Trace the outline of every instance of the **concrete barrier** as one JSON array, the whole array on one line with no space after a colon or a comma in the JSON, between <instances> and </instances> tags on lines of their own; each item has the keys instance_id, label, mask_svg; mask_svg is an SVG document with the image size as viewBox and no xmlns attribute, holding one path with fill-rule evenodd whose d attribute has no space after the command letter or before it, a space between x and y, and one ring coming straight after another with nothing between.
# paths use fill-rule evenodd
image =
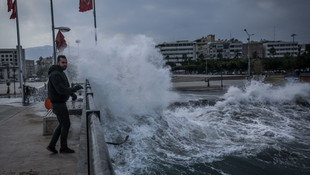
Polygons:
<instances>
[{"instance_id":1,"label":"concrete barrier","mask_svg":"<svg viewBox=\"0 0 310 175\"><path fill-rule=\"evenodd\" d=\"M81 131L80 140L79 157L78 161L77 174L80 175L115 175L112 165L108 149L104 137L104 135L101 123L103 118L100 114L100 110L97 109L95 105L93 92L91 91L91 87L88 80L86 80L85 87L84 109L83 110Z\"/></svg>"},{"instance_id":2,"label":"concrete barrier","mask_svg":"<svg viewBox=\"0 0 310 175\"><path fill-rule=\"evenodd\" d=\"M56 115L51 111L53 110L48 110L47 114L43 117L43 136L45 136L52 135L54 131L58 124L58 121Z\"/></svg>"}]
</instances>

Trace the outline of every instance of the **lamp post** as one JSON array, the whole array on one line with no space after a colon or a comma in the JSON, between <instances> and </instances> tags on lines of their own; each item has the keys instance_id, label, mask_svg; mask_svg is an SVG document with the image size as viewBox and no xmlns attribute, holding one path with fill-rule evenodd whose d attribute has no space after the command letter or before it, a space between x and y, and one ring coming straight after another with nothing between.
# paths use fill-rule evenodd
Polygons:
<instances>
[{"instance_id":1,"label":"lamp post","mask_svg":"<svg viewBox=\"0 0 310 175\"><path fill-rule=\"evenodd\" d=\"M295 39L296 34L292 34L291 36L293 39L293 44L295 42L294 37Z\"/></svg>"},{"instance_id":2,"label":"lamp post","mask_svg":"<svg viewBox=\"0 0 310 175\"><path fill-rule=\"evenodd\" d=\"M255 34L249 34L247 31L247 29L244 29L244 30L248 36L247 41L248 39L248 77L250 77L250 37L254 35Z\"/></svg>"},{"instance_id":3,"label":"lamp post","mask_svg":"<svg viewBox=\"0 0 310 175\"><path fill-rule=\"evenodd\" d=\"M223 86L223 79L222 66L222 49L218 49L217 51L218 53L218 57L220 60L220 65L221 79L221 89Z\"/></svg>"},{"instance_id":4,"label":"lamp post","mask_svg":"<svg viewBox=\"0 0 310 175\"><path fill-rule=\"evenodd\" d=\"M69 27L54 27L54 22L53 7L53 0L50 0L51 12L52 29L53 45L53 52L54 64L56 64L56 52L55 37L55 29L59 29L62 32L67 32L71 30Z\"/></svg>"},{"instance_id":5,"label":"lamp post","mask_svg":"<svg viewBox=\"0 0 310 175\"><path fill-rule=\"evenodd\" d=\"M14 84L14 95L16 95L16 93L15 80L16 74L15 73L16 69L14 64L13 68L13 72Z\"/></svg>"},{"instance_id":6,"label":"lamp post","mask_svg":"<svg viewBox=\"0 0 310 175\"><path fill-rule=\"evenodd\" d=\"M293 46L291 47L294 47L295 39L296 34L292 33L294 34L291 34L291 36L293 39L293 45L292 43ZM294 56L294 48L291 55ZM296 55L297 55L297 54L296 53Z\"/></svg>"}]
</instances>

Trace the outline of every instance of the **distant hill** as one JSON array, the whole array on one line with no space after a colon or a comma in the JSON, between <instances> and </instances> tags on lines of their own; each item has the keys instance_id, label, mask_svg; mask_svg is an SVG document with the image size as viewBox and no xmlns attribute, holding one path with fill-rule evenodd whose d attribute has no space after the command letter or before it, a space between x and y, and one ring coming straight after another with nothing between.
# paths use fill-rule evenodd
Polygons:
<instances>
[{"instance_id":1,"label":"distant hill","mask_svg":"<svg viewBox=\"0 0 310 175\"><path fill-rule=\"evenodd\" d=\"M25 48L25 56L27 60L37 60L41 57L45 58L46 57L52 56L53 54L53 46L45 45L47 46L42 46L29 48Z\"/></svg>"}]
</instances>

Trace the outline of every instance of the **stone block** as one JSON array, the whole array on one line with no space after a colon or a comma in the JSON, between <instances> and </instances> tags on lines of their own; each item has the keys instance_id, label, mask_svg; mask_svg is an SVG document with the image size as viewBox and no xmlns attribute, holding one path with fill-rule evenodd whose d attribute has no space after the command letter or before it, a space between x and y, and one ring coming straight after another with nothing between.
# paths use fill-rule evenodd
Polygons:
<instances>
[{"instance_id":1,"label":"stone block","mask_svg":"<svg viewBox=\"0 0 310 175\"><path fill-rule=\"evenodd\" d=\"M58 125L58 121L56 115L50 110L43 119L43 135L45 136L52 135L55 129Z\"/></svg>"}]
</instances>

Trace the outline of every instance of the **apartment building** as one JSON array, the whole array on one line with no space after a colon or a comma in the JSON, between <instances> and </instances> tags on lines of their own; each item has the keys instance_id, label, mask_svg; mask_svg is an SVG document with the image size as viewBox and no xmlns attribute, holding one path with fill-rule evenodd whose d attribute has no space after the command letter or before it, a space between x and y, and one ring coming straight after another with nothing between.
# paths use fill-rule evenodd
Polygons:
<instances>
[{"instance_id":1,"label":"apartment building","mask_svg":"<svg viewBox=\"0 0 310 175\"><path fill-rule=\"evenodd\" d=\"M250 58L264 58L266 52L262 42L257 42L251 41L253 42L247 43L242 44L242 50L243 56L244 58L248 58L249 50L250 52Z\"/></svg>"},{"instance_id":2,"label":"apartment building","mask_svg":"<svg viewBox=\"0 0 310 175\"><path fill-rule=\"evenodd\" d=\"M238 41L237 39L223 40L215 40L215 35L209 35L206 37L204 37L195 41L197 44L197 54L200 59L215 59L219 58L220 54L223 58L241 58L242 56L242 42Z\"/></svg>"},{"instance_id":3,"label":"apartment building","mask_svg":"<svg viewBox=\"0 0 310 175\"><path fill-rule=\"evenodd\" d=\"M233 40L222 40L211 42L204 46L206 51L206 53L205 54L207 59L218 59L221 55L221 58L231 58L229 59L237 58L241 58L242 56L242 44L240 41L232 39Z\"/></svg>"},{"instance_id":4,"label":"apartment building","mask_svg":"<svg viewBox=\"0 0 310 175\"><path fill-rule=\"evenodd\" d=\"M298 48L298 44L297 42L293 42L275 41L265 41L263 44L264 49L265 53L265 57L276 57L293 56L297 56L299 51Z\"/></svg>"},{"instance_id":5,"label":"apartment building","mask_svg":"<svg viewBox=\"0 0 310 175\"><path fill-rule=\"evenodd\" d=\"M308 53L310 49L309 49L308 45L300 45L296 42L274 41L270 41L262 40L259 42L252 41L249 43L243 43L238 40L233 38L229 40L215 40L215 35L211 34L206 37L203 37L192 42L188 41L180 41L168 43L165 42L156 46L160 50L163 55L165 60L172 62L181 62L187 59L195 60L198 58L203 60L206 59L211 59L228 58L232 59L237 58L248 58L248 53L250 58L264 58L273 57L296 56L300 53Z\"/></svg>"},{"instance_id":6,"label":"apartment building","mask_svg":"<svg viewBox=\"0 0 310 175\"><path fill-rule=\"evenodd\" d=\"M197 58L196 51L197 53L197 47L196 42L192 42L185 40L182 41L170 42L169 43L165 42L156 46L156 48L158 48L162 54L165 60L169 62L182 62L188 60L196 60Z\"/></svg>"},{"instance_id":7,"label":"apartment building","mask_svg":"<svg viewBox=\"0 0 310 175\"><path fill-rule=\"evenodd\" d=\"M20 79L19 63L18 56L18 49L16 48L10 48L6 49L0 49L0 82L4 82L10 80L14 80L19 81ZM21 48L21 52L23 72L25 72L25 50Z\"/></svg>"},{"instance_id":8,"label":"apartment building","mask_svg":"<svg viewBox=\"0 0 310 175\"><path fill-rule=\"evenodd\" d=\"M26 62L26 68L25 77L27 78L35 76L35 64L34 60L25 60Z\"/></svg>"}]
</instances>

